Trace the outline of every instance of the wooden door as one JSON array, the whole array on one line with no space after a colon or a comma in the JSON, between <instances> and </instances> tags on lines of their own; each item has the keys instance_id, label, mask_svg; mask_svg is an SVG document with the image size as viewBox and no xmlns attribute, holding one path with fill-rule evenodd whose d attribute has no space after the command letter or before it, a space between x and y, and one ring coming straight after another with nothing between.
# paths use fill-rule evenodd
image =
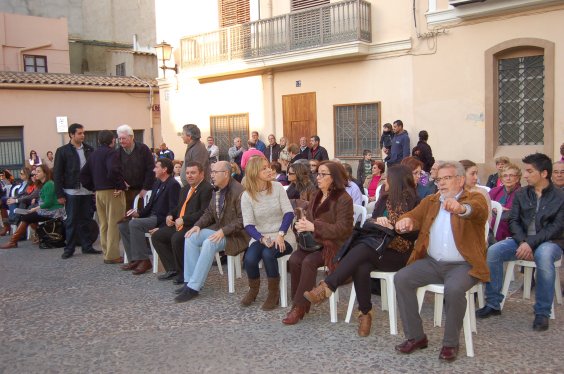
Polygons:
<instances>
[{"instance_id":1,"label":"wooden door","mask_svg":"<svg viewBox=\"0 0 564 374\"><path fill-rule=\"evenodd\" d=\"M298 145L300 137L305 136L308 140L309 145L309 138L313 135L317 135L316 97L315 92L301 94L287 95L282 95L283 105L283 117L284 135L288 140L288 144L294 143Z\"/></svg>"}]
</instances>

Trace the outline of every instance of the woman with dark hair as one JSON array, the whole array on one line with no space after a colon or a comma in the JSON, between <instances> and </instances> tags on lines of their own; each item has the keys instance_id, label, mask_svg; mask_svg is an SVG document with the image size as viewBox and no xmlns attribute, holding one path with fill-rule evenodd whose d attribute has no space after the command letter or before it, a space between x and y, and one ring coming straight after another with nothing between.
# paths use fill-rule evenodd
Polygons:
<instances>
[{"instance_id":1,"label":"woman with dark hair","mask_svg":"<svg viewBox=\"0 0 564 374\"><path fill-rule=\"evenodd\" d=\"M273 180L274 180L282 184L282 186L287 186L289 183L286 175L282 173L282 165L277 161L272 161L270 164L270 168L273 172Z\"/></svg>"},{"instance_id":2,"label":"woman with dark hair","mask_svg":"<svg viewBox=\"0 0 564 374\"><path fill-rule=\"evenodd\" d=\"M368 191L369 202L375 201L375 194L385 170L385 164L380 161L375 161L372 166L372 174L366 178L364 182L364 186Z\"/></svg>"},{"instance_id":3,"label":"woman with dark hair","mask_svg":"<svg viewBox=\"0 0 564 374\"><path fill-rule=\"evenodd\" d=\"M362 190L363 188L352 175L352 168L350 164L346 163L342 163L342 165L345 170L347 174L347 181L346 190L353 200L353 204L362 205L362 197L363 193Z\"/></svg>"},{"instance_id":4,"label":"woman with dark hair","mask_svg":"<svg viewBox=\"0 0 564 374\"><path fill-rule=\"evenodd\" d=\"M311 199L303 217L296 222L295 227L298 232L311 232L316 242L322 244L322 249L314 252L308 252L298 246L298 250L293 253L289 260L289 267L291 275L291 295L293 302L293 306L282 322L289 325L297 324L309 310L311 304L304 296L304 292L313 288L315 284L318 268L325 266L331 274L335 269L335 265L332 260L337 252L351 234L353 227L353 205L351 197L346 193L347 175L341 164L331 161L324 161L320 163L316 177L319 189L317 193Z\"/></svg>"},{"instance_id":5,"label":"woman with dark hair","mask_svg":"<svg viewBox=\"0 0 564 374\"><path fill-rule=\"evenodd\" d=\"M427 130L423 130L419 132L419 140L417 144L412 151L412 156L415 157L423 163L423 170L427 173L429 173L435 161L433 156L431 147L427 143L429 136Z\"/></svg>"},{"instance_id":6,"label":"woman with dark hair","mask_svg":"<svg viewBox=\"0 0 564 374\"><path fill-rule=\"evenodd\" d=\"M1 214L4 225L4 229L0 232L0 236L5 236L11 232L11 226L9 220L10 217L14 217L14 211L18 206L20 200L32 193L35 188L35 186L31 180L31 170L27 167L25 167L20 170L20 175L21 183L13 188L18 188L14 191L10 191L13 197L2 197L2 201ZM27 206L19 206L24 208Z\"/></svg>"},{"instance_id":7,"label":"woman with dark hair","mask_svg":"<svg viewBox=\"0 0 564 374\"><path fill-rule=\"evenodd\" d=\"M358 332L359 336L368 336L370 333L372 317L371 290L370 286L371 282L370 272L376 270L390 272L394 272L404 267L410 257L417 234L408 236L396 236L388 245L381 258L372 246L369 238L358 237L351 245L350 250L340 259L338 268L310 291L305 292L304 297L312 303L317 304L329 298L336 289L352 277L359 304L359 325ZM393 230L396 222L402 214L408 212L418 204L419 200L416 193L414 179L410 168L402 165L396 165L389 168L384 186L384 190L377 202L371 219L377 224Z\"/></svg>"},{"instance_id":8,"label":"woman with dark hair","mask_svg":"<svg viewBox=\"0 0 564 374\"><path fill-rule=\"evenodd\" d=\"M21 221L9 242L1 246L0 248L5 249L13 248L17 247L17 242L25 235L28 225L49 220L53 218L58 218L64 216L64 209L63 205L59 204L55 191L54 183L51 178L51 173L49 168L45 165L40 165L35 169L36 179L40 181L43 185L39 195L39 205L29 210L31 212L21 216Z\"/></svg>"},{"instance_id":9,"label":"woman with dark hair","mask_svg":"<svg viewBox=\"0 0 564 374\"><path fill-rule=\"evenodd\" d=\"M433 183L429 183L426 185L423 184L421 179L423 175L422 169L424 164L418 159L415 157L411 156L407 157L401 161L401 165L406 165L411 169L414 181L415 181L417 194L420 199L422 199L429 195L436 193L436 187Z\"/></svg>"},{"instance_id":10,"label":"woman with dark hair","mask_svg":"<svg viewBox=\"0 0 564 374\"><path fill-rule=\"evenodd\" d=\"M29 161L30 168L34 169L37 166L42 165L42 161L40 157L38 156L36 151L35 150L31 150L30 153L28 163Z\"/></svg>"},{"instance_id":11,"label":"woman with dark hair","mask_svg":"<svg viewBox=\"0 0 564 374\"><path fill-rule=\"evenodd\" d=\"M296 244L294 233L288 231L294 217L292 206L281 184L272 180L272 173L268 160L264 157L251 157L246 166L246 174L244 183L245 191L241 197L241 208L245 230L251 237L248 248L244 257L244 267L248 275L249 289L241 302L241 306L248 306L256 300L260 287L260 275L259 264L262 259L268 280L268 295L262 306L262 310L273 310L279 302L279 293L280 277L277 258L291 253Z\"/></svg>"},{"instance_id":12,"label":"woman with dark hair","mask_svg":"<svg viewBox=\"0 0 564 374\"><path fill-rule=\"evenodd\" d=\"M311 180L309 168L307 165L300 163L294 163L289 166L287 175L289 184L289 186L286 191L287 195L289 199L300 199L309 201L311 197L317 190Z\"/></svg>"}]
</instances>

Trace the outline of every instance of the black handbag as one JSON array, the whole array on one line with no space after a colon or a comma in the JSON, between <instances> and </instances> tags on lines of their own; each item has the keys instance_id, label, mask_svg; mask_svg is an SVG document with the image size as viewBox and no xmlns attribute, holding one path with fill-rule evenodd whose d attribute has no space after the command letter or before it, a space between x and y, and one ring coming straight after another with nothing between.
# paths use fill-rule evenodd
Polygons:
<instances>
[{"instance_id":1,"label":"black handbag","mask_svg":"<svg viewBox=\"0 0 564 374\"><path fill-rule=\"evenodd\" d=\"M65 229L63 221L57 219L54 219L43 222L41 225L39 225L36 231L39 239L39 248L43 249L58 248L65 247Z\"/></svg>"},{"instance_id":2,"label":"black handbag","mask_svg":"<svg viewBox=\"0 0 564 374\"><path fill-rule=\"evenodd\" d=\"M319 251L323 249L323 245L315 240L312 232L308 231L302 232L296 232L297 243L300 248L301 249L307 252L314 252ZM303 207L295 207L295 215L297 220L302 219L300 218L305 217L305 213Z\"/></svg>"}]
</instances>

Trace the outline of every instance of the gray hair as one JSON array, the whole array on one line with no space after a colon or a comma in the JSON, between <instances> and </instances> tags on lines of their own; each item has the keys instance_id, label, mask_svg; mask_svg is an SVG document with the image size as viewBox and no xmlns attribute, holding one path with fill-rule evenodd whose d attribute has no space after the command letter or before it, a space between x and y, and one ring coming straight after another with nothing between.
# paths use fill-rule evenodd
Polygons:
<instances>
[{"instance_id":1,"label":"gray hair","mask_svg":"<svg viewBox=\"0 0 564 374\"><path fill-rule=\"evenodd\" d=\"M197 125L193 124L187 124L183 126L183 131L185 135L190 136L193 140L197 141L201 138L201 134L200 130Z\"/></svg>"},{"instance_id":2,"label":"gray hair","mask_svg":"<svg viewBox=\"0 0 564 374\"><path fill-rule=\"evenodd\" d=\"M298 159L300 160L296 160L293 164L303 164L308 166L309 168L309 160L307 159Z\"/></svg>"},{"instance_id":3,"label":"gray hair","mask_svg":"<svg viewBox=\"0 0 564 374\"><path fill-rule=\"evenodd\" d=\"M125 124L123 124L118 127L116 131L119 137L120 134L123 135L133 136L134 134L133 130L129 125Z\"/></svg>"},{"instance_id":4,"label":"gray hair","mask_svg":"<svg viewBox=\"0 0 564 374\"><path fill-rule=\"evenodd\" d=\"M220 171L225 171L229 172L229 175L231 175L231 164L227 161L218 161L215 166L220 168Z\"/></svg>"},{"instance_id":5,"label":"gray hair","mask_svg":"<svg viewBox=\"0 0 564 374\"><path fill-rule=\"evenodd\" d=\"M456 161L438 161L438 170L440 170L446 168L454 168L456 171L456 175L464 177L465 175L465 170L463 166L460 162Z\"/></svg>"}]
</instances>

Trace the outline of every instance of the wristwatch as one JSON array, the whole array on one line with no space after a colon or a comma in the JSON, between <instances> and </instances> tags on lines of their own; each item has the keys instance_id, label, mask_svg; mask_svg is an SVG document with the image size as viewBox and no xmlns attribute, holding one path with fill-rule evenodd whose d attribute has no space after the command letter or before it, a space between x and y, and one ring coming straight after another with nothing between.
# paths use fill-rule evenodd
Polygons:
<instances>
[{"instance_id":1,"label":"wristwatch","mask_svg":"<svg viewBox=\"0 0 564 374\"><path fill-rule=\"evenodd\" d=\"M284 231L280 231L279 230L278 235L284 237L286 233Z\"/></svg>"}]
</instances>

